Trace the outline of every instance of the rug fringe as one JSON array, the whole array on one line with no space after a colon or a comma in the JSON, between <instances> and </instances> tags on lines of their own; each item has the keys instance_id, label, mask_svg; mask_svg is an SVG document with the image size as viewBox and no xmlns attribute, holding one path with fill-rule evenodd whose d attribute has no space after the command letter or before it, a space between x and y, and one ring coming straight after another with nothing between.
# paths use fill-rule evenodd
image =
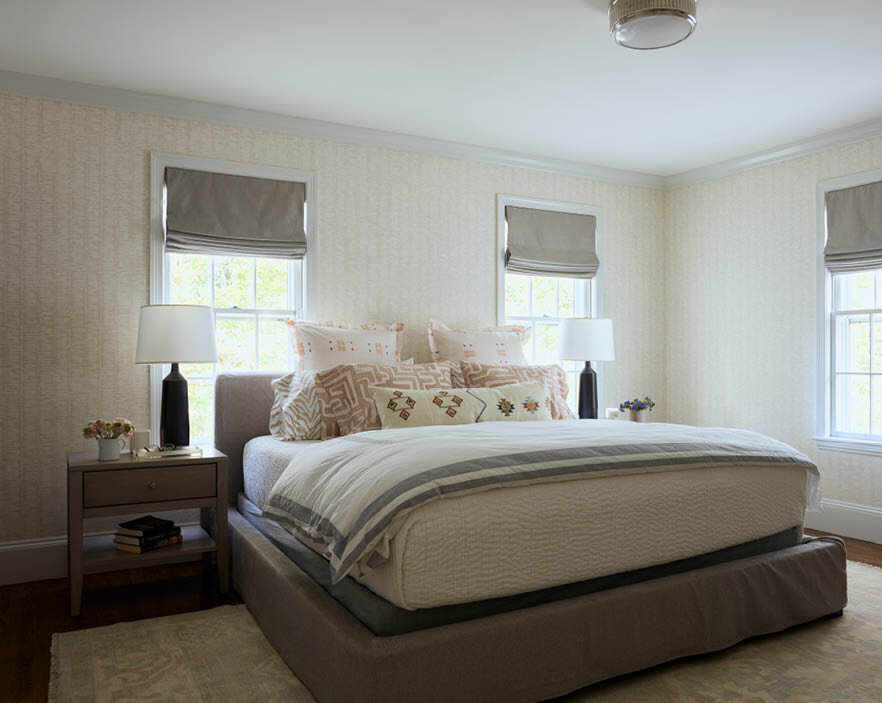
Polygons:
<instances>
[{"instance_id":1,"label":"rug fringe","mask_svg":"<svg viewBox=\"0 0 882 703\"><path fill-rule=\"evenodd\" d=\"M50 650L50 670L47 697L47 703L56 703L58 694L57 687L59 675L57 666L58 662L57 653L59 637L58 633L53 633L52 636Z\"/></svg>"},{"instance_id":2,"label":"rug fringe","mask_svg":"<svg viewBox=\"0 0 882 703\"><path fill-rule=\"evenodd\" d=\"M882 567L856 560L852 559L848 559L848 561L853 563L860 564L861 566L877 570L882 570Z\"/></svg>"}]
</instances>

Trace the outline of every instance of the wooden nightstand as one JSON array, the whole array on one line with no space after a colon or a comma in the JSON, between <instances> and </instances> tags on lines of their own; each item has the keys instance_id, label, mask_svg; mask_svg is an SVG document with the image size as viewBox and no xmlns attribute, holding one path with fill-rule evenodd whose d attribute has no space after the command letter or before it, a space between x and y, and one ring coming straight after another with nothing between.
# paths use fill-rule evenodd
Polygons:
<instances>
[{"instance_id":1,"label":"wooden nightstand","mask_svg":"<svg viewBox=\"0 0 882 703\"><path fill-rule=\"evenodd\" d=\"M72 615L79 615L81 607L83 575L86 574L191 560L195 554L216 554L220 592L228 591L229 563L227 508L227 457L215 449L205 449L202 457L136 460L126 453L114 461L98 461L97 452L77 452L68 454L68 552ZM184 508L201 508L201 526L182 527L183 543L142 554L133 554L115 550L113 535L83 536L84 518L135 514L139 515Z\"/></svg>"}]
</instances>

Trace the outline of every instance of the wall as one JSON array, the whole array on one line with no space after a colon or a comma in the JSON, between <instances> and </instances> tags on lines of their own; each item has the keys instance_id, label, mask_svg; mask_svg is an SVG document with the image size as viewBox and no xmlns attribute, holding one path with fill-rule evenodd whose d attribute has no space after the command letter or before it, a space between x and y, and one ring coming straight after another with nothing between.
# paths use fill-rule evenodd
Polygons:
<instances>
[{"instance_id":1,"label":"wall","mask_svg":"<svg viewBox=\"0 0 882 703\"><path fill-rule=\"evenodd\" d=\"M637 393L661 396L664 385L663 193L658 190L617 185L535 171L406 152L0 94L0 232L2 239L0 306L0 507L0 542L61 535L65 532L65 452L85 447L79 429L88 418L121 414L144 426L149 418L147 369L133 364L138 308L148 300L148 162L152 150L317 171L320 250L317 315L323 319L405 321L409 352L426 360L425 323L433 315L453 325L488 325L496 322L496 193L587 203L603 207L606 227L602 252L603 314L616 319L617 361L605 365L605 405Z\"/></svg>"},{"instance_id":2,"label":"wall","mask_svg":"<svg viewBox=\"0 0 882 703\"><path fill-rule=\"evenodd\" d=\"M811 438L814 432L815 356L817 337L817 232L815 218L815 188L821 180L882 167L882 139L873 139L667 192L665 200L667 349L668 376L666 394L669 421L693 424L736 426L756 430L793 445L820 464L824 497L882 508L882 457L818 450Z\"/></svg>"}]
</instances>

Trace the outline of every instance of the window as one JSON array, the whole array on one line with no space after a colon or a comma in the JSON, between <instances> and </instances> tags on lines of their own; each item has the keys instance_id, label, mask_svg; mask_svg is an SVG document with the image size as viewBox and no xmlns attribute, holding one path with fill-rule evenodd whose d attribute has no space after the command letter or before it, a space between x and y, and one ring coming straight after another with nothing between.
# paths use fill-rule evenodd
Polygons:
<instances>
[{"instance_id":1,"label":"window","mask_svg":"<svg viewBox=\"0 0 882 703\"><path fill-rule=\"evenodd\" d=\"M284 372L294 366L289 354L286 318L308 316L314 300L315 278L308 274L316 269L317 249L315 240L316 186L315 174L291 169L153 152L151 158L150 241L150 303L200 304L210 306L214 311L218 360L216 364L181 364L181 371L188 381L191 443L207 447L213 444L214 426L214 384L217 373L232 371ZM305 234L304 258L279 258L285 255L272 248L275 239L261 237L273 228L252 234L248 227L226 225L233 233L229 252L215 237L210 248L200 251L198 245L181 250L180 243L193 244L192 236L172 243L179 251L166 251L167 233L180 240L182 233L207 234L201 230L180 230L166 227L168 196L166 185L168 169L197 171L236 177L240 176L301 184L302 221L295 221L301 237ZM154 441L158 441L159 417L162 378L168 373L169 365L153 364L150 370L150 420ZM253 200L247 185L236 185L232 196ZM233 210L241 217L249 208L241 207ZM250 245L256 239L257 250L249 251ZM229 231L219 231L216 235L231 236ZM284 228L291 226L291 220L281 223Z\"/></svg>"},{"instance_id":2,"label":"window","mask_svg":"<svg viewBox=\"0 0 882 703\"><path fill-rule=\"evenodd\" d=\"M214 309L218 358L217 364L181 364L181 371L188 381L191 439L194 444L211 445L213 436L214 381L217 371L284 371L293 367L287 337L286 319L296 315L301 306L302 261L297 260L170 253L166 253L167 303L208 305Z\"/></svg>"},{"instance_id":3,"label":"window","mask_svg":"<svg viewBox=\"0 0 882 703\"><path fill-rule=\"evenodd\" d=\"M498 319L500 324L528 325L531 329L530 337L523 350L529 363L542 364L557 363L565 370L570 391L567 404L575 411L578 403L578 378L584 363L580 361L561 361L557 359L560 319L566 317L594 317L597 313L597 276L590 278L559 277L521 271L516 273L506 270L506 254L509 250L507 208L517 208L575 215L586 215L592 218L591 229L587 232L589 253L595 256L602 232L602 211L598 208L586 205L542 200L500 194L497 199L498 247ZM543 235L542 241L547 242L550 238ZM577 240L577 247L582 247L582 243Z\"/></svg>"},{"instance_id":4,"label":"window","mask_svg":"<svg viewBox=\"0 0 882 703\"><path fill-rule=\"evenodd\" d=\"M531 326L531 335L524 348L526 358L532 364L544 364L559 363L566 372L568 385L571 391L568 397L568 403L574 411L577 405L578 376L583 365L576 361L558 361L557 356L560 317L589 317L591 309L591 284L589 279L580 279L533 276L505 273L505 295L504 300L505 324L517 324Z\"/></svg>"}]
</instances>

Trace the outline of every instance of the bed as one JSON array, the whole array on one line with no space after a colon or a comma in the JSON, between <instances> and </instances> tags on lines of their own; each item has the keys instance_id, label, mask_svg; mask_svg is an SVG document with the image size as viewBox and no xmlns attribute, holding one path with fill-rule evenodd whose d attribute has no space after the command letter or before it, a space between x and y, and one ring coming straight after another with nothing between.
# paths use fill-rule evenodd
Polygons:
<instances>
[{"instance_id":1,"label":"bed","mask_svg":"<svg viewBox=\"0 0 882 703\"><path fill-rule=\"evenodd\" d=\"M836 540L803 540L800 533L806 498L806 473L795 469L756 473L745 482L745 470L723 465L703 470L607 477L518 487L434 501L404 517L381 566L333 582L323 558L259 514L271 485L303 447L263 437L272 396L269 375L219 376L217 390L217 444L231 459L231 489L239 509L231 513L233 583L282 657L320 701L487 700L535 701L559 695L609 677L681 656L720 649L749 636L771 632L841 611L845 603L845 548ZM541 504L567 505L567 551L576 558L562 559L553 536L563 528L532 517ZM633 533L639 515L639 539L616 540L609 535ZM468 539L478 525L486 539ZM629 481L624 500L620 482Z\"/></svg>"}]
</instances>

